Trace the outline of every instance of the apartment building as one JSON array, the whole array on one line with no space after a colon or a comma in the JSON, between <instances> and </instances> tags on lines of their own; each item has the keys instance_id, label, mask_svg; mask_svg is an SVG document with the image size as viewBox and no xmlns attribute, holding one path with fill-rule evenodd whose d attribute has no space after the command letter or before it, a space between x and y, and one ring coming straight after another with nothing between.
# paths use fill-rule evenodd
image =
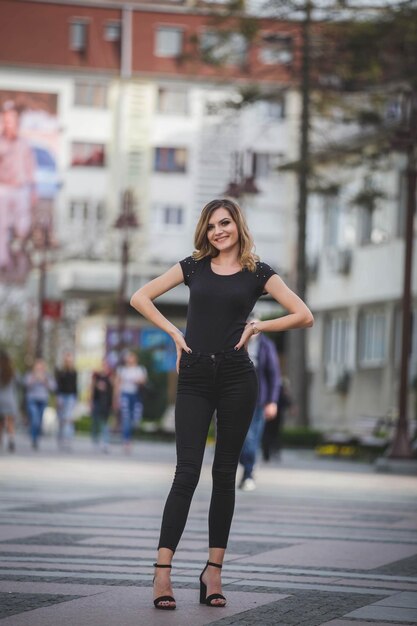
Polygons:
<instances>
[{"instance_id":1,"label":"apartment building","mask_svg":"<svg viewBox=\"0 0 417 626\"><path fill-rule=\"evenodd\" d=\"M55 232L65 264L54 283L64 292L86 294L96 288L113 293L118 281L118 234L112 227L120 211L123 191L132 189L140 227L132 235L132 274L134 284L163 269L192 248L193 227L203 203L221 194L240 177L255 177L259 193L249 200L243 199L261 256L287 273L291 262L291 214L294 204L294 182L291 176L277 174L277 165L294 154L298 99L291 87L290 69L293 44L299 30L292 25L261 19L259 44L247 51L243 38L237 33L226 43L216 31L209 10L217 3L203 2L123 2L7 0L0 7L2 23L13 24L14 38L2 38L0 45L0 89L7 100L15 98L28 109L24 94L53 94L57 108L48 114L56 117L57 129L55 159L57 182L53 208ZM256 82L265 92L266 100L240 112L236 107L239 87ZM210 63L203 60L204 55L213 57Z\"/></svg>"},{"instance_id":2,"label":"apartment building","mask_svg":"<svg viewBox=\"0 0 417 626\"><path fill-rule=\"evenodd\" d=\"M211 10L222 3L70 0L6 0L0 4L0 22L13 28L13 37L0 37L0 106L14 102L20 111L20 134L37 150L37 175L49 190L46 204L53 224L54 262L47 275L46 298L53 300L84 303L84 311L93 303L114 301L120 282L121 233L114 226L121 210L123 193L131 189L139 227L130 231L130 258L127 294L183 257L192 252L194 226L203 205L212 198L224 195L231 184L241 186L250 179L259 193L240 196L261 257L287 276L293 263L295 187L293 175L277 172L279 163L296 158L298 107L298 97L291 80L291 65L298 62L296 56L298 25L260 18L258 43L248 48L239 33L225 39L213 22ZM184 321L187 291L183 286L161 298L161 303ZM239 108L240 89L256 86L266 97L252 106ZM88 329L85 356L92 355L92 340L103 343L103 337ZM35 274L27 286L34 309L38 294ZM272 307L264 298L263 311Z\"/></svg>"},{"instance_id":3,"label":"apartment building","mask_svg":"<svg viewBox=\"0 0 417 626\"><path fill-rule=\"evenodd\" d=\"M320 175L331 183L326 192L312 194L309 214L308 237L308 255L310 268L309 303L315 313L315 325L309 334L309 366L311 373L311 410L314 423L319 427L337 430L353 430L370 418L395 417L397 408L401 343L401 306L404 265L404 241L406 201L405 166L403 155L392 152L382 156L372 171L352 154L340 159L330 158L319 166ZM409 402L410 418L415 419L414 397L417 372L417 324L413 324L409 379L410 385ZM417 260L414 255L412 293L417 295ZM416 319L417 308L414 303L412 319Z\"/></svg>"}]
</instances>

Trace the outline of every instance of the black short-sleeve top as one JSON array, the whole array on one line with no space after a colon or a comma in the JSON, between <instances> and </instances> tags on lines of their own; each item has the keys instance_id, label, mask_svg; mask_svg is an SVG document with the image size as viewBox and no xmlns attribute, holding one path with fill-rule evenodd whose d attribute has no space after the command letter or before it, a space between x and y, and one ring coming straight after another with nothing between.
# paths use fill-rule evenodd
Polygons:
<instances>
[{"instance_id":1,"label":"black short-sleeve top","mask_svg":"<svg viewBox=\"0 0 417 626\"><path fill-rule=\"evenodd\" d=\"M184 282L190 290L185 338L187 345L194 351L213 353L233 349L240 339L249 315L260 296L265 292L264 287L269 278L276 273L267 263L257 262L256 271L252 272L246 268L230 275L221 275L214 272L211 266L211 257L207 256L198 261L190 256L180 261L184 277Z\"/></svg>"}]
</instances>

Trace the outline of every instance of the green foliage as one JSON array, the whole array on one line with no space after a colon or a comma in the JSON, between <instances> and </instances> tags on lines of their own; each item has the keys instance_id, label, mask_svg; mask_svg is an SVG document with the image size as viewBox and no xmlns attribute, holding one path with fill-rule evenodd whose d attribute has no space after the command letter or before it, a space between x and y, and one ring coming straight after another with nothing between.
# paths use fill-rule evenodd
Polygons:
<instances>
[{"instance_id":1,"label":"green foliage","mask_svg":"<svg viewBox=\"0 0 417 626\"><path fill-rule=\"evenodd\" d=\"M248 44L252 44L256 39L258 35L259 31L259 20L248 16L244 16L239 19L238 24L238 28L239 32L243 35L245 39Z\"/></svg>"},{"instance_id":2,"label":"green foliage","mask_svg":"<svg viewBox=\"0 0 417 626\"><path fill-rule=\"evenodd\" d=\"M359 191L356 196L352 197L351 204L353 205L360 206L369 210L373 210L375 207L378 200L386 198L386 194L378 189L365 187L365 188Z\"/></svg>"},{"instance_id":3,"label":"green foliage","mask_svg":"<svg viewBox=\"0 0 417 626\"><path fill-rule=\"evenodd\" d=\"M284 447L305 448L313 448L318 445L319 445L322 439L322 432L308 427L301 427L287 427L283 429L282 436L282 444Z\"/></svg>"},{"instance_id":4,"label":"green foliage","mask_svg":"<svg viewBox=\"0 0 417 626\"><path fill-rule=\"evenodd\" d=\"M405 83L413 87L417 87L417 74L415 70L415 65L417 57L417 2L413 0L399 2L377 12L372 19L361 19L360 10L354 20L333 24L329 32L334 44L334 72L343 79L345 88L356 90L361 89L367 89L372 86L391 83Z\"/></svg>"}]
</instances>

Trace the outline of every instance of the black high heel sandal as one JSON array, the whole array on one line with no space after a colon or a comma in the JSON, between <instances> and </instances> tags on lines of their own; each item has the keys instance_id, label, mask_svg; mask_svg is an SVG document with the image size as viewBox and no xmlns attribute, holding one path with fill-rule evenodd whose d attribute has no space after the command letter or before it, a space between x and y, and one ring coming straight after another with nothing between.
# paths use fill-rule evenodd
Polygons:
<instances>
[{"instance_id":1,"label":"black high heel sandal","mask_svg":"<svg viewBox=\"0 0 417 626\"><path fill-rule=\"evenodd\" d=\"M213 593L207 597L207 588L206 584L202 581L202 577L208 566L213 566L221 569L223 565L207 561L207 563L200 575L200 603L208 606L217 608L226 606L226 598L222 594L218 593ZM221 599L225 601L223 604L212 604L212 601L216 599Z\"/></svg>"},{"instance_id":2,"label":"black high heel sandal","mask_svg":"<svg viewBox=\"0 0 417 626\"><path fill-rule=\"evenodd\" d=\"M164 601L175 602L176 602L174 597L167 595L162 595L164 596L160 596L153 600L155 608L157 609L164 610L172 610L176 609L176 604L175 606L165 605L160 605L159 603ZM154 563L153 566L159 568L172 568L172 566L167 564L160 564ZM155 576L154 576L153 581L154 583L155 577Z\"/></svg>"}]
</instances>

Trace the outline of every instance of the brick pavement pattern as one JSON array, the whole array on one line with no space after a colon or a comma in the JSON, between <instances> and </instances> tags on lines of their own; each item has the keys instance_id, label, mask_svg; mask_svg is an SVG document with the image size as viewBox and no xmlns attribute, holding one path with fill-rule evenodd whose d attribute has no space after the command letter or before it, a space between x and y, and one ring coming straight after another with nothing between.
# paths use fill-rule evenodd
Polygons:
<instances>
[{"instance_id":1,"label":"brick pavement pattern","mask_svg":"<svg viewBox=\"0 0 417 626\"><path fill-rule=\"evenodd\" d=\"M32 452L26 439L20 439L16 455L0 452L0 620L4 626L138 626L166 624L173 626L225 625L326 626L410 626L417 623L417 477L377 474L371 465L315 459L310 452L285 451L281 460L259 465L257 472L257 490L250 493L237 492L236 510L223 572L223 590L229 602L222 610L198 605L198 577L207 557L207 514L210 495L212 448L207 449L200 483L195 494L187 526L175 556L172 578L178 609L173 612L156 611L152 604L152 568L163 506L173 475L175 452L173 444L137 443L132 455L126 457L115 443L109 456L94 451L87 439L77 439L73 453L59 454L53 441L45 439L38 453Z\"/></svg>"}]
</instances>

